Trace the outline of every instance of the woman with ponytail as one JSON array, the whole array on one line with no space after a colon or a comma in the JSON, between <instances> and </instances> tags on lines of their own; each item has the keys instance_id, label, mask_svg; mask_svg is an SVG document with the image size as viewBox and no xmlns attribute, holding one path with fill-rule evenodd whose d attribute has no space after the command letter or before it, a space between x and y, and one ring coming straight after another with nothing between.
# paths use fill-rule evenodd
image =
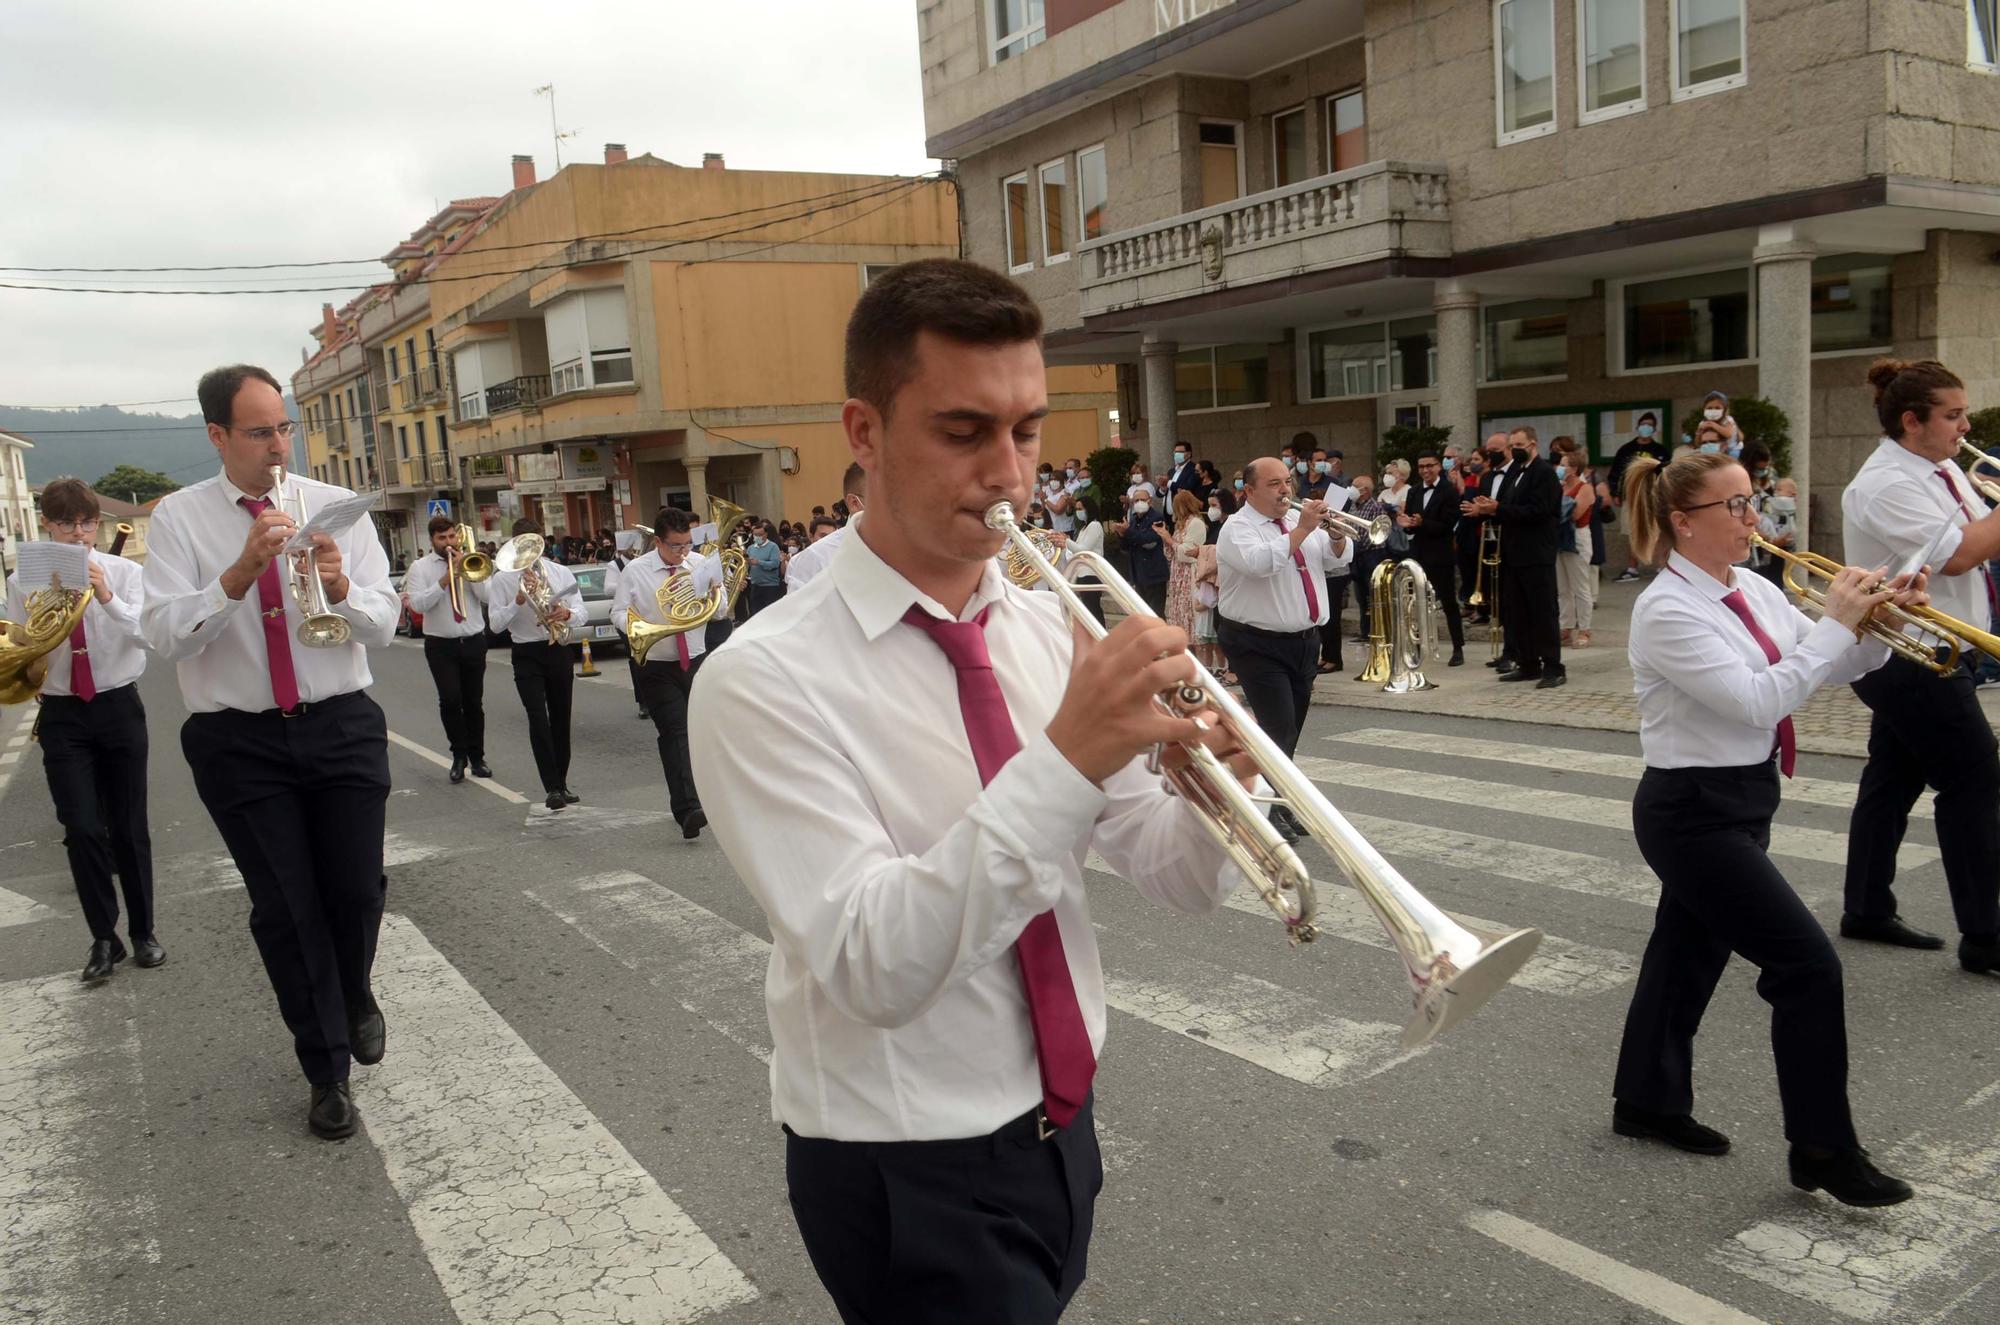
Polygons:
<instances>
[{"instance_id":1,"label":"woman with ponytail","mask_svg":"<svg viewBox=\"0 0 2000 1325\"><path fill-rule=\"evenodd\" d=\"M1739 569L1756 526L1750 475L1733 458L1713 453L1689 455L1664 466L1646 457L1631 461L1622 485L1633 545L1640 559L1662 569L1634 605L1629 649L1646 767L1632 806L1636 843L1662 884L1656 919L1627 1018L1615 1081L1614 1131L1706 1155L1726 1154L1730 1140L1692 1117L1692 1051L1703 1013L1732 952L1760 968L1757 991L1772 1007L1772 1037L1793 1185L1855 1205L1887 1205L1909 1199L1910 1185L1876 1170L1859 1144L1847 1101L1847 1051L1840 963L1827 936L1766 853L1783 776L1792 775L1795 750L1791 714L1823 684L1848 682L1884 665L1888 646L1861 637L1860 626L1881 602L1923 603L1921 575L1884 585L1882 572L1845 568L1832 580L1819 622L1799 611L1768 580Z\"/></svg>"}]
</instances>

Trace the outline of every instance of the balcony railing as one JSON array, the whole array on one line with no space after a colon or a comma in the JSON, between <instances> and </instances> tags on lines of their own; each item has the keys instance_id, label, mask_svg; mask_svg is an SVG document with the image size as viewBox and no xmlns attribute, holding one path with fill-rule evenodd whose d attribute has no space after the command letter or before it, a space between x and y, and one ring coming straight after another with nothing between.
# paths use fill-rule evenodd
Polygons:
<instances>
[{"instance_id":1,"label":"balcony railing","mask_svg":"<svg viewBox=\"0 0 2000 1325\"><path fill-rule=\"evenodd\" d=\"M347 451L351 449L352 437L348 424L348 420L343 417L328 419L326 428L327 444L330 450Z\"/></svg>"},{"instance_id":2,"label":"balcony railing","mask_svg":"<svg viewBox=\"0 0 2000 1325\"><path fill-rule=\"evenodd\" d=\"M532 407L550 394L550 378L546 375L525 375L486 388L485 395L486 414L491 415L507 410Z\"/></svg>"},{"instance_id":3,"label":"balcony railing","mask_svg":"<svg viewBox=\"0 0 2000 1325\"><path fill-rule=\"evenodd\" d=\"M423 458L426 475L429 482L434 485L442 485L450 482L452 478L452 464L449 454L442 452L431 452Z\"/></svg>"},{"instance_id":4,"label":"balcony railing","mask_svg":"<svg viewBox=\"0 0 2000 1325\"><path fill-rule=\"evenodd\" d=\"M416 375L418 398L420 403L427 403L441 399L446 395L447 385L444 372L438 363L428 363L421 366Z\"/></svg>"},{"instance_id":5,"label":"balcony railing","mask_svg":"<svg viewBox=\"0 0 2000 1325\"><path fill-rule=\"evenodd\" d=\"M380 376L370 375L370 387L374 404L373 412L379 414L388 413L391 408L391 401L385 380Z\"/></svg>"},{"instance_id":6,"label":"balcony railing","mask_svg":"<svg viewBox=\"0 0 2000 1325\"><path fill-rule=\"evenodd\" d=\"M1393 256L1449 257L1450 239L1446 170L1441 166L1378 161L1124 231L1082 245L1079 284L1085 316Z\"/></svg>"},{"instance_id":7,"label":"balcony railing","mask_svg":"<svg viewBox=\"0 0 2000 1325\"><path fill-rule=\"evenodd\" d=\"M403 461L392 455L384 454L380 459L382 474L385 486L389 488L398 488L404 485L403 470Z\"/></svg>"},{"instance_id":8,"label":"balcony railing","mask_svg":"<svg viewBox=\"0 0 2000 1325\"><path fill-rule=\"evenodd\" d=\"M410 374L398 379L392 384L396 393L396 406L398 410L409 412L419 408L421 401L416 375Z\"/></svg>"}]
</instances>

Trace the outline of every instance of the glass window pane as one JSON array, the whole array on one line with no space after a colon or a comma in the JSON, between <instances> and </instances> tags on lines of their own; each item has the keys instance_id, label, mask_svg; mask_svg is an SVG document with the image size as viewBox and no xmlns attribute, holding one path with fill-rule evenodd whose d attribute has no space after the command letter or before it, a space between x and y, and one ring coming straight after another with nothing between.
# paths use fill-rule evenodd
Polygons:
<instances>
[{"instance_id":1,"label":"glass window pane","mask_svg":"<svg viewBox=\"0 0 2000 1325\"><path fill-rule=\"evenodd\" d=\"M1749 358L1750 272L1738 269L1629 285L1624 290L1625 368L1630 369L1670 365L1740 360Z\"/></svg>"},{"instance_id":2,"label":"glass window pane","mask_svg":"<svg viewBox=\"0 0 2000 1325\"><path fill-rule=\"evenodd\" d=\"M1213 351L1208 349L1181 352L1176 359L1176 407L1180 412L1213 408L1215 401Z\"/></svg>"},{"instance_id":3,"label":"glass window pane","mask_svg":"<svg viewBox=\"0 0 2000 1325\"><path fill-rule=\"evenodd\" d=\"M1311 395L1316 398L1369 395L1378 394L1388 389L1388 360L1384 323L1377 322L1310 333L1308 344L1308 370Z\"/></svg>"},{"instance_id":4,"label":"glass window pane","mask_svg":"<svg viewBox=\"0 0 2000 1325\"><path fill-rule=\"evenodd\" d=\"M1885 347L1891 343L1891 269L1887 258L1861 255L1837 255L1814 260L1811 297L1811 347L1814 352L1836 351Z\"/></svg>"},{"instance_id":5,"label":"glass window pane","mask_svg":"<svg viewBox=\"0 0 2000 1325\"><path fill-rule=\"evenodd\" d=\"M1308 175L1305 110L1301 109L1274 117L1272 124L1275 173L1275 185L1281 187L1301 181Z\"/></svg>"},{"instance_id":6,"label":"glass window pane","mask_svg":"<svg viewBox=\"0 0 2000 1325\"><path fill-rule=\"evenodd\" d=\"M1641 37L1643 25L1643 0L1582 0L1584 59L1584 107L1587 113L1642 99Z\"/></svg>"},{"instance_id":7,"label":"glass window pane","mask_svg":"<svg viewBox=\"0 0 2000 1325\"><path fill-rule=\"evenodd\" d=\"M1502 132L1513 133L1554 121L1553 0L1502 0L1500 7Z\"/></svg>"},{"instance_id":8,"label":"glass window pane","mask_svg":"<svg viewBox=\"0 0 2000 1325\"><path fill-rule=\"evenodd\" d=\"M1436 362L1437 346L1435 315L1397 320L1388 324L1388 336L1392 390L1411 390L1428 388L1437 382Z\"/></svg>"},{"instance_id":9,"label":"glass window pane","mask_svg":"<svg viewBox=\"0 0 2000 1325\"><path fill-rule=\"evenodd\" d=\"M1235 406L1265 404L1269 403L1268 380L1268 356L1266 347L1260 344L1239 344L1215 347L1215 402L1217 406Z\"/></svg>"},{"instance_id":10,"label":"glass window pane","mask_svg":"<svg viewBox=\"0 0 2000 1325\"><path fill-rule=\"evenodd\" d=\"M1971 39L1970 60L1987 65L2000 64L2000 0L1970 0L1971 20Z\"/></svg>"},{"instance_id":11,"label":"glass window pane","mask_svg":"<svg viewBox=\"0 0 2000 1325\"><path fill-rule=\"evenodd\" d=\"M1078 166L1081 215L1081 236L1086 241L1099 238L1105 233L1103 210L1107 199L1108 181L1104 149L1099 148L1078 155Z\"/></svg>"},{"instance_id":12,"label":"glass window pane","mask_svg":"<svg viewBox=\"0 0 2000 1325\"><path fill-rule=\"evenodd\" d=\"M1742 74L1742 0L1678 0L1678 61L1680 86L1684 88Z\"/></svg>"},{"instance_id":13,"label":"glass window pane","mask_svg":"<svg viewBox=\"0 0 2000 1325\"><path fill-rule=\"evenodd\" d=\"M1029 244L1029 198L1027 180L1023 177L1007 180L1004 185L1007 248L1010 267L1017 268L1028 266L1032 261Z\"/></svg>"},{"instance_id":14,"label":"glass window pane","mask_svg":"<svg viewBox=\"0 0 2000 1325\"><path fill-rule=\"evenodd\" d=\"M1364 93L1357 91L1333 98L1329 104L1330 132L1331 141L1329 155L1334 172L1351 169L1367 163L1367 138Z\"/></svg>"},{"instance_id":15,"label":"glass window pane","mask_svg":"<svg viewBox=\"0 0 2000 1325\"><path fill-rule=\"evenodd\" d=\"M1486 355L1486 380L1494 381L1564 375L1568 367L1567 304L1557 300L1536 300L1489 307L1484 315L1484 339Z\"/></svg>"},{"instance_id":16,"label":"glass window pane","mask_svg":"<svg viewBox=\"0 0 2000 1325\"><path fill-rule=\"evenodd\" d=\"M1065 162L1057 162L1040 169L1044 253L1046 257L1053 257L1067 253L1067 245L1064 238L1063 223L1067 191L1067 166Z\"/></svg>"}]
</instances>

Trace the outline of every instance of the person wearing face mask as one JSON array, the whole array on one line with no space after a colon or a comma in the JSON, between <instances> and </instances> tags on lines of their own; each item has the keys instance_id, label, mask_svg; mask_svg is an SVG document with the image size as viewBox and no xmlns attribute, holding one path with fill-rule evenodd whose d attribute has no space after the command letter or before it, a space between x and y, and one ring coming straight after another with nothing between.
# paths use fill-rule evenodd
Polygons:
<instances>
[{"instance_id":1,"label":"person wearing face mask","mask_svg":"<svg viewBox=\"0 0 2000 1325\"><path fill-rule=\"evenodd\" d=\"M1388 462L1384 469L1379 489L1380 499L1391 515L1399 515L1403 512L1408 494L1408 482L1411 468L1408 461L1399 458Z\"/></svg>"},{"instance_id":2,"label":"person wearing face mask","mask_svg":"<svg viewBox=\"0 0 2000 1325\"><path fill-rule=\"evenodd\" d=\"M1155 510L1149 496L1142 494L1133 500L1127 520L1116 528L1120 546L1127 556L1131 583L1154 613L1165 618L1167 589L1171 568L1167 550L1168 530L1159 513Z\"/></svg>"},{"instance_id":3,"label":"person wearing face mask","mask_svg":"<svg viewBox=\"0 0 2000 1325\"><path fill-rule=\"evenodd\" d=\"M1298 500L1316 500L1327 501L1332 488L1331 477L1331 464L1325 450L1314 450L1311 455L1311 460L1303 477L1295 486L1300 495Z\"/></svg>"},{"instance_id":4,"label":"person wearing face mask","mask_svg":"<svg viewBox=\"0 0 2000 1325\"><path fill-rule=\"evenodd\" d=\"M1640 415L1636 422L1635 436L1619 447L1614 456L1608 479L1609 489L1615 504L1623 506L1622 491L1625 473L1632 462L1643 455L1663 465L1669 460L1668 450L1658 436L1658 416L1649 410ZM1634 581L1640 578L1638 553L1628 542L1626 566L1613 583Z\"/></svg>"},{"instance_id":5,"label":"person wearing face mask","mask_svg":"<svg viewBox=\"0 0 2000 1325\"><path fill-rule=\"evenodd\" d=\"M1182 490L1195 491L1200 485L1200 476L1188 445L1184 443L1176 443L1172 455L1172 465L1169 471L1165 499L1170 505ZM1204 500L1203 495L1196 491L1197 502Z\"/></svg>"},{"instance_id":6,"label":"person wearing face mask","mask_svg":"<svg viewBox=\"0 0 2000 1325\"><path fill-rule=\"evenodd\" d=\"M1519 471L1508 454L1508 433L1496 432L1488 436L1482 445L1483 471L1481 487L1476 495L1469 493L1461 506L1461 517L1471 517L1480 525L1479 538L1484 541L1490 510ZM1502 627L1502 654L1487 661L1487 666L1504 672L1518 667L1515 654L1518 632L1510 625L1514 607L1502 592L1502 578L1497 567L1488 567L1485 579L1488 611L1480 615L1483 621L1498 613ZM1482 540L1474 545L1484 556L1484 544Z\"/></svg>"},{"instance_id":7,"label":"person wearing face mask","mask_svg":"<svg viewBox=\"0 0 2000 1325\"><path fill-rule=\"evenodd\" d=\"M1475 608L1469 601L1475 586L1478 582L1478 560L1485 519L1466 513L1472 501L1484 492L1488 480L1483 449L1476 448L1461 458L1455 474L1446 474L1459 488L1461 496L1460 517L1455 533L1458 575L1457 586L1467 619L1474 624L1486 624L1490 621L1487 595L1491 590L1482 590L1482 603Z\"/></svg>"},{"instance_id":8,"label":"person wearing face mask","mask_svg":"<svg viewBox=\"0 0 2000 1325\"><path fill-rule=\"evenodd\" d=\"M1452 646L1448 667L1463 666L1463 624L1455 575L1458 562L1453 540L1461 517L1462 496L1443 471L1440 456L1426 451L1417 458L1418 480L1396 522L1410 537L1413 559L1423 569L1445 615Z\"/></svg>"},{"instance_id":9,"label":"person wearing face mask","mask_svg":"<svg viewBox=\"0 0 2000 1325\"><path fill-rule=\"evenodd\" d=\"M1717 441L1721 452L1734 457L1739 455L1743 443L1742 432L1729 410L1729 398L1721 391L1712 391L1704 398L1702 410L1702 423L1714 426L1718 431ZM1697 450L1701 439L1697 435Z\"/></svg>"},{"instance_id":10,"label":"person wearing face mask","mask_svg":"<svg viewBox=\"0 0 2000 1325\"><path fill-rule=\"evenodd\" d=\"M751 546L745 551L749 562L748 601L747 615L752 617L782 597L785 591L783 554L772 536L774 531L768 521L754 525Z\"/></svg>"},{"instance_id":11,"label":"person wearing face mask","mask_svg":"<svg viewBox=\"0 0 2000 1325\"><path fill-rule=\"evenodd\" d=\"M1561 508L1561 486L1552 466L1539 455L1535 428L1523 424L1506 435L1508 463L1496 497L1481 497L1476 504L1481 514L1498 521L1502 528L1500 582L1503 627L1514 664L1498 668L1502 682L1534 682L1540 688L1555 688L1567 683L1559 637L1556 568L1556 540Z\"/></svg>"},{"instance_id":12,"label":"person wearing face mask","mask_svg":"<svg viewBox=\"0 0 2000 1325\"><path fill-rule=\"evenodd\" d=\"M1196 462L1197 484L1194 490L1198 499L1204 503L1208 502L1213 493L1221 486L1221 474L1212 461L1202 460Z\"/></svg>"},{"instance_id":13,"label":"person wearing face mask","mask_svg":"<svg viewBox=\"0 0 2000 1325\"><path fill-rule=\"evenodd\" d=\"M1357 634L1364 642L1371 632L1372 576L1377 566L1390 555L1389 544L1375 545L1364 539L1354 540L1351 563L1351 583L1357 607ZM1351 497L1346 510L1357 518L1369 523L1391 513L1376 495L1372 478L1366 474L1356 475L1349 490Z\"/></svg>"},{"instance_id":14,"label":"person wearing face mask","mask_svg":"<svg viewBox=\"0 0 2000 1325\"><path fill-rule=\"evenodd\" d=\"M1142 498L1150 503L1158 499L1158 489L1148 477L1142 464L1135 463L1130 472L1125 498L1128 508Z\"/></svg>"}]
</instances>

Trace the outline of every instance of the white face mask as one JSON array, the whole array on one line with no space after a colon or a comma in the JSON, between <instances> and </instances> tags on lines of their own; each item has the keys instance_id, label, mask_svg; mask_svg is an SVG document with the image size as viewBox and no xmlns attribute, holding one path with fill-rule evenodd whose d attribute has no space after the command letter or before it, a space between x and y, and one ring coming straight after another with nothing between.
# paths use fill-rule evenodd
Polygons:
<instances>
[{"instance_id":1,"label":"white face mask","mask_svg":"<svg viewBox=\"0 0 2000 1325\"><path fill-rule=\"evenodd\" d=\"M1148 503L1144 501L1140 501L1134 503L1131 509L1135 515L1142 515L1148 512L1150 508Z\"/></svg>"},{"instance_id":2,"label":"white face mask","mask_svg":"<svg viewBox=\"0 0 2000 1325\"><path fill-rule=\"evenodd\" d=\"M1382 486L1386 489L1391 489L1395 487L1398 481L1398 476L1393 473L1383 475L1382 482Z\"/></svg>"},{"instance_id":3,"label":"white face mask","mask_svg":"<svg viewBox=\"0 0 2000 1325\"><path fill-rule=\"evenodd\" d=\"M1210 506L1208 509L1208 517L1212 520L1219 520L1221 517L1221 511L1219 506Z\"/></svg>"},{"instance_id":4,"label":"white face mask","mask_svg":"<svg viewBox=\"0 0 2000 1325\"><path fill-rule=\"evenodd\" d=\"M1714 407L1710 407L1704 410L1704 418L1709 421L1714 422L1718 422L1724 417L1724 410Z\"/></svg>"},{"instance_id":5,"label":"white face mask","mask_svg":"<svg viewBox=\"0 0 2000 1325\"><path fill-rule=\"evenodd\" d=\"M762 547L767 543L767 539L761 534L755 536L754 540L755 546Z\"/></svg>"}]
</instances>

